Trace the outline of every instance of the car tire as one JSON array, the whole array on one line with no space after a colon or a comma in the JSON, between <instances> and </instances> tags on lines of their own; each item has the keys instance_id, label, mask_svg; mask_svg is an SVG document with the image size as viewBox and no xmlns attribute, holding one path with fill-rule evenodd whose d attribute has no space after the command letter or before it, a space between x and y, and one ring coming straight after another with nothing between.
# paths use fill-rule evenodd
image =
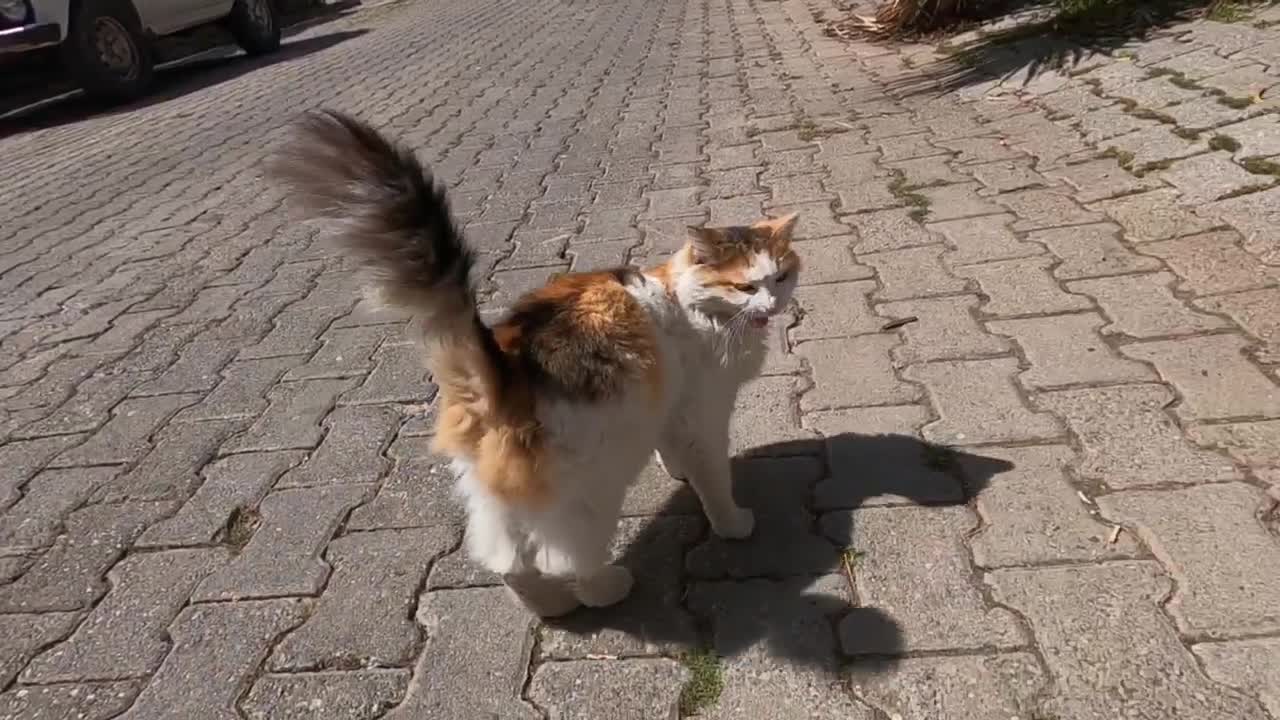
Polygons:
<instances>
[{"instance_id":1,"label":"car tire","mask_svg":"<svg viewBox=\"0 0 1280 720\"><path fill-rule=\"evenodd\" d=\"M140 96L149 86L153 77L154 61L151 44L143 31L136 11L129 0L81 0L72 6L68 35L60 47L64 65L88 95L110 101L127 101Z\"/></svg>"},{"instance_id":2,"label":"car tire","mask_svg":"<svg viewBox=\"0 0 1280 720\"><path fill-rule=\"evenodd\" d=\"M226 22L238 45L249 55L258 55L271 52L279 48L281 41L281 32L278 15L273 0L235 0Z\"/></svg>"}]
</instances>

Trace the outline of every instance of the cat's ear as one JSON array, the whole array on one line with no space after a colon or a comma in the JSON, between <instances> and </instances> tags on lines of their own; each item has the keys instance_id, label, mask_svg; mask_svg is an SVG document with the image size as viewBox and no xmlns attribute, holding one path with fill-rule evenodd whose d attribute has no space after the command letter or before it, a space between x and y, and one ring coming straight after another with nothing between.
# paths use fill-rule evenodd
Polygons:
<instances>
[{"instance_id":1,"label":"cat's ear","mask_svg":"<svg viewBox=\"0 0 1280 720\"><path fill-rule=\"evenodd\" d=\"M713 262L719 252L719 234L715 229L687 226L688 236L688 242L691 248L693 261L698 264L707 264Z\"/></svg>"},{"instance_id":2,"label":"cat's ear","mask_svg":"<svg viewBox=\"0 0 1280 720\"><path fill-rule=\"evenodd\" d=\"M786 244L791 242L793 232L798 220L798 213L793 212L778 218L768 218L755 223L753 227L767 231L772 242L778 244Z\"/></svg>"}]
</instances>

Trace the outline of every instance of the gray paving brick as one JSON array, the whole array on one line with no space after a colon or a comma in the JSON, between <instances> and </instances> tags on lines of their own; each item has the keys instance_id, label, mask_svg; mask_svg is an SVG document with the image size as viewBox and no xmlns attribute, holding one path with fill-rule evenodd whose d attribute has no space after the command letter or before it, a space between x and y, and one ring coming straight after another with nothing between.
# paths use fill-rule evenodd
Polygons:
<instances>
[{"instance_id":1,"label":"gray paving brick","mask_svg":"<svg viewBox=\"0 0 1280 720\"><path fill-rule=\"evenodd\" d=\"M1051 439L1061 435L1064 429L1053 416L1029 410L1013 385L1018 362L1011 358L951 361L912 366L903 372L906 379L923 383L940 418L924 426L922 433L924 439L943 444L964 445Z\"/></svg>"},{"instance_id":2,"label":"gray paving brick","mask_svg":"<svg viewBox=\"0 0 1280 720\"><path fill-rule=\"evenodd\" d=\"M428 592L420 599L416 616L418 624L440 630L429 635L415 667L413 677L403 702L385 716L390 720L404 720L442 713L449 717L480 717L479 713L491 713L502 717L534 719L540 715L520 698L533 644L533 619L499 587ZM456 622L462 618L475 618L475 623Z\"/></svg>"},{"instance_id":3,"label":"gray paving brick","mask_svg":"<svg viewBox=\"0 0 1280 720\"><path fill-rule=\"evenodd\" d=\"M1238 472L1227 459L1215 453L1197 449L1188 443L1165 410L1174 400L1173 392L1161 385L1143 384L1058 391L1035 396L1034 404L1061 417L1068 423L1081 444L1081 456L1076 466L1076 472L1088 479L1104 482L1117 489L1163 484L1186 484L1237 479Z\"/></svg>"},{"instance_id":4,"label":"gray paving brick","mask_svg":"<svg viewBox=\"0 0 1280 720\"><path fill-rule=\"evenodd\" d=\"M41 683L93 680L119 680L154 673L168 651L167 626L181 609L197 582L227 559L227 551L220 549L194 549L130 555L108 572L111 590L67 639L33 659L21 676L22 682Z\"/></svg>"},{"instance_id":5,"label":"gray paving brick","mask_svg":"<svg viewBox=\"0 0 1280 720\"><path fill-rule=\"evenodd\" d=\"M243 435L233 439L224 445L223 452L247 452L313 448L319 445L324 435L321 425L322 420L334 406L337 397L357 384L356 379L322 379L277 385L268 393L269 403L267 408Z\"/></svg>"},{"instance_id":6,"label":"gray paving brick","mask_svg":"<svg viewBox=\"0 0 1280 720\"><path fill-rule=\"evenodd\" d=\"M1280 712L1280 699L1277 695L1278 680L1276 668L1280 667L1280 642L1273 638L1260 638L1255 640L1197 644L1191 648L1203 665L1209 677L1218 682L1259 698L1264 706L1273 716Z\"/></svg>"},{"instance_id":7,"label":"gray paving brick","mask_svg":"<svg viewBox=\"0 0 1280 720\"><path fill-rule=\"evenodd\" d=\"M541 708L564 718L609 716L621 720L673 716L677 715L681 689L689 673L676 661L663 658L638 658L616 662L604 662L589 660L543 664L534 674L528 691L530 699Z\"/></svg>"},{"instance_id":8,"label":"gray paving brick","mask_svg":"<svg viewBox=\"0 0 1280 720\"><path fill-rule=\"evenodd\" d=\"M0 617L0 629L4 630L0 644L0 681L7 686L30 660L44 648L71 633L79 619L76 613L42 613L38 614L7 614ZM4 707L6 698L12 704L15 699L0 695L0 707Z\"/></svg>"},{"instance_id":9,"label":"gray paving brick","mask_svg":"<svg viewBox=\"0 0 1280 720\"><path fill-rule=\"evenodd\" d=\"M398 407L378 405L338 407L322 422L327 431L322 441L306 462L286 473L277 484L279 488L376 483L391 464L381 456L401 423L402 413Z\"/></svg>"},{"instance_id":10,"label":"gray paving brick","mask_svg":"<svg viewBox=\"0 0 1280 720\"><path fill-rule=\"evenodd\" d=\"M1255 289L1280 283L1280 269L1262 266L1239 246L1239 235L1231 231L1219 231L1143 245L1142 251L1161 258L1183 279L1180 289L1199 295L1206 295Z\"/></svg>"},{"instance_id":11,"label":"gray paving brick","mask_svg":"<svg viewBox=\"0 0 1280 720\"><path fill-rule=\"evenodd\" d=\"M60 611L71 611L89 606L104 593L103 575L124 553L128 545L150 524L175 509L171 503L127 503L116 505L91 505L71 513L65 520L66 531L21 577L9 584L0 586L0 609L10 613Z\"/></svg>"},{"instance_id":12,"label":"gray paving brick","mask_svg":"<svg viewBox=\"0 0 1280 720\"><path fill-rule=\"evenodd\" d=\"M1216 335L1128 345L1120 350L1125 356L1152 363L1163 378L1177 388L1183 401L1176 409L1178 416L1186 420L1210 420L1255 415L1266 417L1280 417L1280 387L1240 354L1249 342L1238 335Z\"/></svg>"},{"instance_id":13,"label":"gray paving brick","mask_svg":"<svg viewBox=\"0 0 1280 720\"><path fill-rule=\"evenodd\" d=\"M900 328L907 341L892 350L893 359L904 365L948 359L994 356L1011 352L1012 346L1006 339L987 333L972 315L979 305L978 297L971 295L954 296L911 300L880 304L876 311L889 318L902 319L917 318Z\"/></svg>"},{"instance_id":14,"label":"gray paving brick","mask_svg":"<svg viewBox=\"0 0 1280 720\"><path fill-rule=\"evenodd\" d=\"M200 602L319 594L330 572L330 567L319 558L346 513L369 497L369 486L338 486L333 487L279 490L263 499L254 518L257 525L247 543L238 555L217 572L204 579L193 593L193 599Z\"/></svg>"},{"instance_id":15,"label":"gray paving brick","mask_svg":"<svg viewBox=\"0 0 1280 720\"><path fill-rule=\"evenodd\" d=\"M280 358L268 358L233 362L222 368L221 379L203 399L178 413L173 420L177 422L200 421L204 422L221 419L245 419L257 417L268 407L268 392L290 368L297 366L303 360L298 355Z\"/></svg>"},{"instance_id":16,"label":"gray paving brick","mask_svg":"<svg viewBox=\"0 0 1280 720\"><path fill-rule=\"evenodd\" d=\"M140 536L137 542L138 546L166 546L203 545L215 541L226 529L234 513L252 510L280 476L303 460L306 455L298 450L270 453L256 453L228 456L210 464L203 469L203 481L177 513L155 524Z\"/></svg>"},{"instance_id":17,"label":"gray paving brick","mask_svg":"<svg viewBox=\"0 0 1280 720\"><path fill-rule=\"evenodd\" d=\"M1045 662L1058 683L1042 706L1043 713L1067 713L1080 718L1110 718L1116 711L1155 712L1166 718L1265 718L1263 710L1253 701L1215 685L1204 676L1158 607L1173 588L1153 562L1118 562L1098 566L1004 570L989 575L997 599L1024 614L1046 652ZM1105 603L1109 613L1093 612L1094 603ZM1093 669L1106 666L1105 674Z\"/></svg>"},{"instance_id":18,"label":"gray paving brick","mask_svg":"<svg viewBox=\"0 0 1280 720\"><path fill-rule=\"evenodd\" d=\"M1098 330L1107 322L1096 313L1082 313L989 322L986 327L994 333L1011 337L1022 349L1031 366L1018 377L1023 386L1032 389L1043 389L1076 385L1153 381L1157 379L1155 373L1144 364L1119 357L1103 340Z\"/></svg>"},{"instance_id":19,"label":"gray paving brick","mask_svg":"<svg viewBox=\"0 0 1280 720\"><path fill-rule=\"evenodd\" d=\"M1067 293L1060 288L1050 275L1050 268L1056 263L1051 257L1037 257L1014 259L965 266L954 270L958 276L974 279L989 298L982 308L984 315L996 317L1010 317L1090 310L1094 306L1088 297Z\"/></svg>"},{"instance_id":20,"label":"gray paving brick","mask_svg":"<svg viewBox=\"0 0 1280 720\"><path fill-rule=\"evenodd\" d=\"M0 552L10 553L36 550L50 545L61 530L64 518L88 499L96 489L118 474L120 468L108 467L93 467L45 470L28 481L20 499L0 517Z\"/></svg>"},{"instance_id":21,"label":"gray paving brick","mask_svg":"<svg viewBox=\"0 0 1280 720\"><path fill-rule=\"evenodd\" d=\"M333 575L313 612L302 626L288 635L275 649L268 666L275 671L314 669L404 666L412 661L419 637L409 615L431 563L455 545L453 535L445 528L425 528L356 533L332 540L325 557L333 567ZM368 596L371 586L379 589L374 597Z\"/></svg>"},{"instance_id":22,"label":"gray paving brick","mask_svg":"<svg viewBox=\"0 0 1280 720\"><path fill-rule=\"evenodd\" d=\"M20 487L37 474L48 461L69 447L85 439L85 435L64 435L0 443L0 466L7 468L5 473L0 476L0 508L7 508L20 499Z\"/></svg>"},{"instance_id":23,"label":"gray paving brick","mask_svg":"<svg viewBox=\"0 0 1280 720\"><path fill-rule=\"evenodd\" d=\"M853 684L859 694L891 717L965 717L977 720L999 720L1026 715L1034 717L1036 700L1049 682L1035 657L1026 653L1009 653L992 656L975 655L937 658L904 659L887 667L870 666L867 671L854 673Z\"/></svg>"},{"instance_id":24,"label":"gray paving brick","mask_svg":"<svg viewBox=\"0 0 1280 720\"><path fill-rule=\"evenodd\" d=\"M174 423L160 429L153 437L154 448L128 471L99 486L93 496L94 502L107 502L163 500L184 501L200 483L199 472L216 454L218 449L225 440L244 427L246 423L234 421L213 421L201 423Z\"/></svg>"},{"instance_id":25,"label":"gray paving brick","mask_svg":"<svg viewBox=\"0 0 1280 720\"><path fill-rule=\"evenodd\" d=\"M894 335L871 335L858 338L822 340L802 343L797 348L797 353L807 361L813 373L814 386L801 397L800 407L803 412L823 409L869 405L903 404L913 402L920 397L919 389L897 379L889 351L901 341Z\"/></svg>"},{"instance_id":26,"label":"gray paving brick","mask_svg":"<svg viewBox=\"0 0 1280 720\"><path fill-rule=\"evenodd\" d=\"M1159 271L1162 267L1158 259L1134 254L1118 239L1121 229L1109 223L1101 224L1042 230L1031 233L1027 236L1028 240L1045 245L1055 255L1064 261L1053 269L1053 277L1064 280Z\"/></svg>"},{"instance_id":27,"label":"gray paving brick","mask_svg":"<svg viewBox=\"0 0 1280 720\"><path fill-rule=\"evenodd\" d=\"M275 638L303 621L305 606L297 598L187 606L170 627L173 649L129 710L120 717L126 720L140 720L162 717L174 707L201 707L205 717L220 720L239 718L235 705Z\"/></svg>"},{"instance_id":28,"label":"gray paving brick","mask_svg":"<svg viewBox=\"0 0 1280 720\"><path fill-rule=\"evenodd\" d=\"M941 234L955 250L945 257L950 266L958 266L1000 260L1040 255L1044 250L1037 245L1022 241L1009 228L1016 218L1006 214L1000 214L932 223L927 226L930 230Z\"/></svg>"},{"instance_id":29,"label":"gray paving brick","mask_svg":"<svg viewBox=\"0 0 1280 720\"><path fill-rule=\"evenodd\" d=\"M374 720L404 697L410 679L408 671L391 669L368 669L366 670L306 673L268 674L257 680L242 703L245 714L252 720L319 720L333 713L350 720Z\"/></svg>"},{"instance_id":30,"label":"gray paving brick","mask_svg":"<svg viewBox=\"0 0 1280 720\"><path fill-rule=\"evenodd\" d=\"M109 683L61 684L56 685L16 688L0 695L0 711L7 717L24 717L88 720L106 720L117 716L127 708L140 691L144 681L138 680L129 680Z\"/></svg>"},{"instance_id":31,"label":"gray paving brick","mask_svg":"<svg viewBox=\"0 0 1280 720\"><path fill-rule=\"evenodd\" d=\"M901 623L902 649L912 651L1018 647L1029 641L1010 611L987 606L978 588L971 584L963 537L977 525L977 519L964 508L868 508L822 516L823 531L834 541L858 553L852 562L854 581L865 604L879 608ZM839 631L844 652L853 656L880 649L860 646L854 622ZM930 620L939 613L965 618L965 622L941 625ZM909 528L916 541L906 544L894 540L904 528ZM916 576L910 579L903 577L905 572Z\"/></svg>"},{"instance_id":32,"label":"gray paving brick","mask_svg":"<svg viewBox=\"0 0 1280 720\"><path fill-rule=\"evenodd\" d=\"M1227 321L1219 317L1196 311L1174 296L1171 287L1177 277L1167 272L1155 273L1075 281L1065 284L1069 291L1090 296L1095 299L1112 322L1100 330L1104 334L1123 334L1141 338L1191 334L1230 327Z\"/></svg>"}]
</instances>

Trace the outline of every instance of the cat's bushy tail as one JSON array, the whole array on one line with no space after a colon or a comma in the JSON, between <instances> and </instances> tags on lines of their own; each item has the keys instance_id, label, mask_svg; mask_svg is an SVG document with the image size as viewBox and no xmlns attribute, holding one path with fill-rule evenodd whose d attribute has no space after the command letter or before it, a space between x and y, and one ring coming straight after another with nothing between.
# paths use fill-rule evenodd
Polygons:
<instances>
[{"instance_id":1,"label":"cat's bushy tail","mask_svg":"<svg viewBox=\"0 0 1280 720\"><path fill-rule=\"evenodd\" d=\"M367 284L384 304L410 312L422 331L434 380L455 399L485 413L478 407L495 403L501 391L502 357L490 330L479 317L470 278L475 256L453 222L444 189L435 185L432 177L410 150L394 143L363 122L332 110L307 115L299 125L297 134L275 160L269 171L292 191L289 199L318 216L338 221L338 245L360 260L367 274Z\"/></svg>"}]
</instances>

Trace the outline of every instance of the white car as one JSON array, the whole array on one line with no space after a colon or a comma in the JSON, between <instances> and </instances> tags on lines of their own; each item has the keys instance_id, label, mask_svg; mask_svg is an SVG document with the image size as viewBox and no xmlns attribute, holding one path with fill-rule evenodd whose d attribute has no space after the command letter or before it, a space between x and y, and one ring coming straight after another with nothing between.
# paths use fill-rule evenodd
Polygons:
<instances>
[{"instance_id":1,"label":"white car","mask_svg":"<svg viewBox=\"0 0 1280 720\"><path fill-rule=\"evenodd\" d=\"M238 43L248 54L263 54L279 48L281 33L274 0L0 0L0 60L6 55L57 46L66 69L87 93L110 100L126 100L144 93L152 77L154 64L153 40L214 21L224 22Z\"/></svg>"}]
</instances>

